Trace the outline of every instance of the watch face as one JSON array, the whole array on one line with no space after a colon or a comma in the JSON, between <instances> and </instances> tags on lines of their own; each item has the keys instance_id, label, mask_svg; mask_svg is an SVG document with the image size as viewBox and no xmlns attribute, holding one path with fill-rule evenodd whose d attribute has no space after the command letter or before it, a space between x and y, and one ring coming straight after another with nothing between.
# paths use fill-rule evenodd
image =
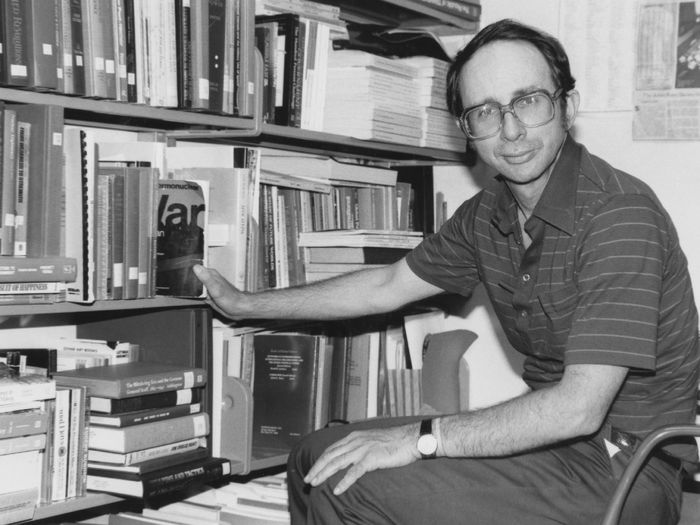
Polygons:
<instances>
[{"instance_id":1,"label":"watch face","mask_svg":"<svg viewBox=\"0 0 700 525\"><path fill-rule=\"evenodd\" d=\"M424 434L419 437L417 444L418 451L424 456L431 456L435 454L437 450L437 440L434 435L430 434Z\"/></svg>"}]
</instances>

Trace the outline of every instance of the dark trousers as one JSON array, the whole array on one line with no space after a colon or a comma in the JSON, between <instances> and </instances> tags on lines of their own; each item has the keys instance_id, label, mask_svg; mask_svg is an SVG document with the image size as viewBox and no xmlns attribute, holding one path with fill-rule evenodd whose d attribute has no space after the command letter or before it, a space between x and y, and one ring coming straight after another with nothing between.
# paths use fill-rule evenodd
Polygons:
<instances>
[{"instance_id":1,"label":"dark trousers","mask_svg":"<svg viewBox=\"0 0 700 525\"><path fill-rule=\"evenodd\" d=\"M355 429L401 424L418 418L386 418L328 428L307 436L289 455L288 478L292 524L347 524L447 525L451 524L498 525L544 525L549 524L592 525L600 522L621 471L609 458L601 437L509 457L469 459L440 458L418 461L404 467L374 471L366 474L341 496L334 496L331 491L345 471L339 472L322 485L312 488L303 482L303 477L326 447ZM675 524L679 520L680 497L680 472L661 461L653 459L644 469L637 480L623 512L621 523L632 525Z\"/></svg>"}]
</instances>

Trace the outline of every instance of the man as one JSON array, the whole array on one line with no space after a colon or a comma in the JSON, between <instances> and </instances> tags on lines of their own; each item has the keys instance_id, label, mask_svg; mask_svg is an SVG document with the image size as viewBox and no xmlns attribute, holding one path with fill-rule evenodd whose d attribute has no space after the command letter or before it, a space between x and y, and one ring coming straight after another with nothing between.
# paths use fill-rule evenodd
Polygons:
<instances>
[{"instance_id":1,"label":"man","mask_svg":"<svg viewBox=\"0 0 700 525\"><path fill-rule=\"evenodd\" d=\"M591 155L568 135L580 104L566 54L555 38L506 19L483 29L456 57L448 75L448 101L476 155L500 174L479 194L464 203L442 229L398 263L298 288L247 295L235 290L215 272L198 267L197 274L208 288L215 308L231 318L272 317L330 319L384 312L446 290L467 296L482 281L511 344L526 356L523 377L532 390L521 396L487 409L426 419L377 420L327 429L312 434L291 453L288 468L293 523L500 524L590 524L599 522L635 441L660 424L693 421L698 377L698 320L685 259L669 216L646 185ZM679 513L680 460L690 458L695 449L680 445L653 458L639 476L623 513L623 523L676 523Z\"/></svg>"}]
</instances>

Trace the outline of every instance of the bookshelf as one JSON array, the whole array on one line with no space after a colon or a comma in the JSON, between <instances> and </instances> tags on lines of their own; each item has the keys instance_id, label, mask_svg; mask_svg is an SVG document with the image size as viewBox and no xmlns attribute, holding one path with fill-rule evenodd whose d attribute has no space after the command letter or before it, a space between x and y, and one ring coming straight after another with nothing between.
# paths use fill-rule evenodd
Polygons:
<instances>
[{"instance_id":1,"label":"bookshelf","mask_svg":"<svg viewBox=\"0 0 700 525\"><path fill-rule=\"evenodd\" d=\"M255 110L252 118L157 107L138 104L0 86L0 100L11 103L57 105L65 109L65 124L82 125L117 129L164 132L171 140L187 140L266 147L325 155L341 160L347 158L362 159L369 164L385 167L400 167L419 179L430 172L430 167L439 164L452 164L462 162L461 152L357 139L345 136L263 123L261 89L256 88ZM211 311L200 300L156 297L149 299L99 301L89 304L62 303L31 305L0 305L0 330L22 328L41 330L52 326L75 325L78 337L114 338L136 342L153 349L150 357L207 367L211 348ZM324 2L340 6L346 21L365 20L368 14L375 13L375 20L416 27L447 27L452 31L474 30L474 22L452 15L418 0L369 0L365 1L339 0ZM238 459L232 461L232 474L241 474L281 466L286 460L286 453L255 454L251 447L251 393L244 385L231 379L230 397L225 400L231 410L228 416L244 423L233 434L234 447L229 453ZM91 492L87 497L37 507L34 520L44 520L125 502L121 497ZM256 86L262 86L262 58L256 51L252 74ZM427 211L432 204L426 190L422 207ZM420 218L423 225L431 222L430 215ZM210 391L206 409L212 411ZM148 330L136 330L140 326L149 326ZM186 317L189 322L177 322Z\"/></svg>"}]
</instances>

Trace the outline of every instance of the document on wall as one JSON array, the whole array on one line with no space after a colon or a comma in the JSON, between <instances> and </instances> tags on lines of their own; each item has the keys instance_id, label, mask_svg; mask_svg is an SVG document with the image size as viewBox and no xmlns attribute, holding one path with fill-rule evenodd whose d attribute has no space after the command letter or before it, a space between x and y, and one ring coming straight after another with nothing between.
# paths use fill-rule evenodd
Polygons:
<instances>
[{"instance_id":1,"label":"document on wall","mask_svg":"<svg viewBox=\"0 0 700 525\"><path fill-rule=\"evenodd\" d=\"M643 0L640 6L637 35L637 57L635 71L635 107L633 134L634 140L700 140L700 2L669 0Z\"/></svg>"},{"instance_id":2,"label":"document on wall","mask_svg":"<svg viewBox=\"0 0 700 525\"><path fill-rule=\"evenodd\" d=\"M559 38L567 51L578 91L581 95L580 111L631 111L633 106L634 48L635 20L639 5L639 0L588 0L584 1L560 1L559 22Z\"/></svg>"}]
</instances>

